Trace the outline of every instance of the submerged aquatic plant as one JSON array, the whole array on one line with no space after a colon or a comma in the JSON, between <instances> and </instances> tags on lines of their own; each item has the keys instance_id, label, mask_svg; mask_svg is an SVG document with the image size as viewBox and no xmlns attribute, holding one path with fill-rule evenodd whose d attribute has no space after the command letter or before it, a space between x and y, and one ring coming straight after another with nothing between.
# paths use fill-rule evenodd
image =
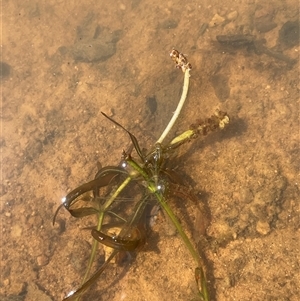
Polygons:
<instances>
[{"instance_id":1,"label":"submerged aquatic plant","mask_svg":"<svg viewBox=\"0 0 300 301\"><path fill-rule=\"evenodd\" d=\"M127 251L137 251L144 243L147 236L145 218L149 201L154 199L169 217L196 263L195 276L198 289L198 295L200 299L206 301L210 300L207 285L203 260L186 234L169 204L168 195L173 194L185 199L194 200L193 195L186 191L182 194L178 188L181 184L180 177L173 170L169 168L171 155L178 147L196 137L200 134L204 135L219 128L223 128L230 121L226 113L218 111L212 116L176 137L168 143L163 143L176 121L187 97L191 65L183 54L174 49L169 53L177 68L184 72L184 84L181 99L167 127L149 152L145 153L140 146L136 137L116 121L102 113L105 117L128 133L132 143L130 151L123 151L121 163L116 166L107 166L99 169L94 179L80 186L72 191L64 198L63 203L56 211L53 223L60 208L65 207L73 217L80 218L91 215L97 215L97 225L91 229L91 234L94 238L90 258L80 287L66 297L63 301L70 301L79 300L84 292L93 284L108 266L112 259ZM98 242L113 249L100 268L90 277L92 266L95 260ZM117 202L121 198L126 198L129 202ZM134 148L137 158L131 154ZM117 229L112 229L114 225L118 225Z\"/></svg>"}]
</instances>

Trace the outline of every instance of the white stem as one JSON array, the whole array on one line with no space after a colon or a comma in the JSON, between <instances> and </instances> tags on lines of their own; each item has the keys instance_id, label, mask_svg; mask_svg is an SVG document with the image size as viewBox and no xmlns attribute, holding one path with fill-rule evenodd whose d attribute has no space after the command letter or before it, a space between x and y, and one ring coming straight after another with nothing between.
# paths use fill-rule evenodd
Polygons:
<instances>
[{"instance_id":1,"label":"white stem","mask_svg":"<svg viewBox=\"0 0 300 301\"><path fill-rule=\"evenodd\" d=\"M189 83L190 71L188 68L185 70L184 77L184 81L182 94L179 102L175 112L174 113L169 123L160 137L157 141L156 143L157 143L161 144L170 131L177 119L180 113L186 99L188 91Z\"/></svg>"}]
</instances>

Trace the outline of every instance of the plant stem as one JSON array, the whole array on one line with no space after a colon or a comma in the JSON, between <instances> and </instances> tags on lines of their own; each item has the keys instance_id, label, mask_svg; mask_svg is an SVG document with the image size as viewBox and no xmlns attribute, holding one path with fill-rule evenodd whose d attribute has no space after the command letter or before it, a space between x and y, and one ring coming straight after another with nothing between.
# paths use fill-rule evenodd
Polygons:
<instances>
[{"instance_id":1,"label":"plant stem","mask_svg":"<svg viewBox=\"0 0 300 301\"><path fill-rule=\"evenodd\" d=\"M161 144L172 128L178 117L185 102L187 96L189 84L190 70L188 69L186 69L184 73L184 81L182 94L180 100L176 109L169 123L160 137L157 141L156 143L157 143Z\"/></svg>"},{"instance_id":2,"label":"plant stem","mask_svg":"<svg viewBox=\"0 0 300 301\"><path fill-rule=\"evenodd\" d=\"M164 196L157 188L155 182L153 182L149 176L139 164L135 162L132 158L128 158L127 163L134 169L143 177L147 184L147 189L155 195L160 205L167 214L173 223L182 239L196 263L197 263L197 267L201 272L201 286L200 291L201 297L204 301L208 301L209 297L206 283L206 279L203 270L204 265L202 259L199 254L195 249L193 245L188 237L184 231L180 223L176 217L172 210L166 201Z\"/></svg>"},{"instance_id":3,"label":"plant stem","mask_svg":"<svg viewBox=\"0 0 300 301\"><path fill-rule=\"evenodd\" d=\"M131 181L131 177L129 175L118 188L113 194L105 203L103 206L103 212L107 210L108 208L113 202L121 192L129 183Z\"/></svg>"},{"instance_id":4,"label":"plant stem","mask_svg":"<svg viewBox=\"0 0 300 301\"><path fill-rule=\"evenodd\" d=\"M98 241L94 239L93 240L92 249L88 264L85 274L82 281L82 285L85 283L88 278L90 274L91 268L94 261L95 256L98 245ZM99 232L101 229L104 217L104 213L102 210L99 214L97 227L96 228ZM78 298L77 300L79 300Z\"/></svg>"},{"instance_id":5,"label":"plant stem","mask_svg":"<svg viewBox=\"0 0 300 301\"><path fill-rule=\"evenodd\" d=\"M147 187L150 192L155 194L155 195L161 206L165 211L167 213L171 220L174 224L176 228L183 240L190 252L192 256L199 265L201 265L201 258L200 256L195 249L187 236L183 230L181 225L171 209L165 200L164 196L161 193L157 188L155 184L150 178L147 174L134 160L130 159L127 160L128 164L141 174L144 178L147 183Z\"/></svg>"},{"instance_id":6,"label":"plant stem","mask_svg":"<svg viewBox=\"0 0 300 301\"><path fill-rule=\"evenodd\" d=\"M96 229L98 231L100 231L102 226L105 212L121 192L129 183L131 181L131 177L129 175L118 188L110 197L104 204L100 210L98 218L98 221ZM81 284L82 285L86 282L90 274L91 269L95 258L98 245L98 241L95 239L93 239L92 249L87 268ZM76 300L76 301L80 300L81 296L80 294Z\"/></svg>"},{"instance_id":7,"label":"plant stem","mask_svg":"<svg viewBox=\"0 0 300 301\"><path fill-rule=\"evenodd\" d=\"M201 258L197 251L195 249L190 240L187 236L178 220L170 207L163 196L163 195L158 192L155 193L157 200L158 198L159 203L164 210L167 214L173 223L188 249L190 253L198 265L201 265Z\"/></svg>"}]
</instances>

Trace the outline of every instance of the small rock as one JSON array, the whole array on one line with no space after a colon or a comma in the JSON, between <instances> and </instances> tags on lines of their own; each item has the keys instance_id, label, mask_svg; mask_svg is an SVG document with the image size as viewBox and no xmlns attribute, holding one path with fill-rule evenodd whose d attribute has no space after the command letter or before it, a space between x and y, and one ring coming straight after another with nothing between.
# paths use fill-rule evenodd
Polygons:
<instances>
[{"instance_id":1,"label":"small rock","mask_svg":"<svg viewBox=\"0 0 300 301\"><path fill-rule=\"evenodd\" d=\"M208 25L208 23L204 23L200 26L199 35L200 36L202 36L204 34L207 29Z\"/></svg>"},{"instance_id":2,"label":"small rock","mask_svg":"<svg viewBox=\"0 0 300 301\"><path fill-rule=\"evenodd\" d=\"M126 5L122 3L119 5L120 10L122 10L122 11L126 10Z\"/></svg>"},{"instance_id":3,"label":"small rock","mask_svg":"<svg viewBox=\"0 0 300 301\"><path fill-rule=\"evenodd\" d=\"M294 21L296 22L287 21L282 27L279 32L278 43L283 49L287 48L291 48L300 44L300 25L299 21Z\"/></svg>"},{"instance_id":4,"label":"small rock","mask_svg":"<svg viewBox=\"0 0 300 301\"><path fill-rule=\"evenodd\" d=\"M225 18L224 18L217 14L215 14L211 21L209 23L209 27L213 27L217 26L221 24L225 21Z\"/></svg>"},{"instance_id":5,"label":"small rock","mask_svg":"<svg viewBox=\"0 0 300 301\"><path fill-rule=\"evenodd\" d=\"M154 95L152 96L147 96L146 99L146 104L151 114L154 114L156 112L157 108L157 101L155 96Z\"/></svg>"},{"instance_id":6,"label":"small rock","mask_svg":"<svg viewBox=\"0 0 300 301\"><path fill-rule=\"evenodd\" d=\"M11 72L11 68L10 65L4 62L0 62L0 77L1 79L5 77L8 77L9 76Z\"/></svg>"},{"instance_id":7,"label":"small rock","mask_svg":"<svg viewBox=\"0 0 300 301\"><path fill-rule=\"evenodd\" d=\"M11 212L6 212L5 215L7 217L11 217L12 213L11 215Z\"/></svg>"},{"instance_id":8,"label":"small rock","mask_svg":"<svg viewBox=\"0 0 300 301\"><path fill-rule=\"evenodd\" d=\"M161 23L160 24L160 28L165 29L173 29L177 27L178 25L178 21L177 21L173 19L168 19L166 20Z\"/></svg>"},{"instance_id":9,"label":"small rock","mask_svg":"<svg viewBox=\"0 0 300 301\"><path fill-rule=\"evenodd\" d=\"M259 33L260 32L264 33L269 31L276 27L278 25L273 21L274 15L274 10L272 6L270 5L265 5L267 6L263 7L255 12L255 16L254 20L256 29Z\"/></svg>"},{"instance_id":10,"label":"small rock","mask_svg":"<svg viewBox=\"0 0 300 301\"><path fill-rule=\"evenodd\" d=\"M212 84L216 95L221 102L223 102L230 97L230 88L228 84L228 77L224 75L220 74L216 74L211 77L211 82Z\"/></svg>"},{"instance_id":11,"label":"small rock","mask_svg":"<svg viewBox=\"0 0 300 301\"><path fill-rule=\"evenodd\" d=\"M251 189L246 188L242 188L244 189L241 189L240 194L240 201L243 203L249 204L253 199L253 195L250 190Z\"/></svg>"},{"instance_id":12,"label":"small rock","mask_svg":"<svg viewBox=\"0 0 300 301\"><path fill-rule=\"evenodd\" d=\"M75 60L91 63L91 62L102 61L106 60L115 54L116 50L116 44L120 39L122 34L122 30L117 30L112 32L106 28L97 27L93 37L80 39L71 49L72 54Z\"/></svg>"},{"instance_id":13,"label":"small rock","mask_svg":"<svg viewBox=\"0 0 300 301\"><path fill-rule=\"evenodd\" d=\"M110 57L115 54L116 50L116 47L114 43L103 43L103 42L99 40L89 39L91 40L87 40L79 42L75 45L72 52L75 60L86 62L90 62L103 61L107 60Z\"/></svg>"},{"instance_id":14,"label":"small rock","mask_svg":"<svg viewBox=\"0 0 300 301\"><path fill-rule=\"evenodd\" d=\"M43 150L43 146L42 142L38 139L34 139L30 141L26 147L25 154L26 158L29 160L33 160L39 156L42 152Z\"/></svg>"},{"instance_id":15,"label":"small rock","mask_svg":"<svg viewBox=\"0 0 300 301\"><path fill-rule=\"evenodd\" d=\"M226 215L226 219L232 220L239 216L239 210L237 208L233 207L233 209L232 207Z\"/></svg>"},{"instance_id":16,"label":"small rock","mask_svg":"<svg viewBox=\"0 0 300 301\"><path fill-rule=\"evenodd\" d=\"M49 262L49 258L45 255L41 255L37 257L36 259L38 266L41 266L39 267L47 265Z\"/></svg>"},{"instance_id":17,"label":"small rock","mask_svg":"<svg viewBox=\"0 0 300 301\"><path fill-rule=\"evenodd\" d=\"M267 235L270 231L270 226L267 222L259 221L258 221L256 225L256 230L259 234L263 235Z\"/></svg>"},{"instance_id":18,"label":"small rock","mask_svg":"<svg viewBox=\"0 0 300 301\"><path fill-rule=\"evenodd\" d=\"M6 146L6 142L4 138L2 137L0 137L0 147L5 147Z\"/></svg>"},{"instance_id":19,"label":"small rock","mask_svg":"<svg viewBox=\"0 0 300 301\"><path fill-rule=\"evenodd\" d=\"M39 215L33 215L28 218L26 223L27 223L28 228L34 227L36 229L41 228L43 224L43 220L41 216Z\"/></svg>"},{"instance_id":20,"label":"small rock","mask_svg":"<svg viewBox=\"0 0 300 301\"><path fill-rule=\"evenodd\" d=\"M11 236L15 238L20 237L21 237L23 230L19 224L16 224L12 226L11 229Z\"/></svg>"},{"instance_id":21,"label":"small rock","mask_svg":"<svg viewBox=\"0 0 300 301\"><path fill-rule=\"evenodd\" d=\"M226 18L227 16L227 20L232 21L234 21L238 16L238 12L236 11L232 11L234 12L229 12L231 13L227 14Z\"/></svg>"},{"instance_id":22,"label":"small rock","mask_svg":"<svg viewBox=\"0 0 300 301\"><path fill-rule=\"evenodd\" d=\"M249 208L250 208L251 213L257 218L262 219L267 217L266 206L265 206L261 204L257 204L253 202L254 203L251 203Z\"/></svg>"},{"instance_id":23,"label":"small rock","mask_svg":"<svg viewBox=\"0 0 300 301\"><path fill-rule=\"evenodd\" d=\"M25 290L26 286L26 284L25 282L17 281L12 281L9 286L9 288L8 288L11 295L9 297L17 296L21 296ZM13 299L11 299L8 298L7 300L15 300ZM4 299L0 298L0 300L5 300L7 299ZM16 300L18 300L19 299L15 299ZM1 294L0 296L1 298Z\"/></svg>"}]
</instances>

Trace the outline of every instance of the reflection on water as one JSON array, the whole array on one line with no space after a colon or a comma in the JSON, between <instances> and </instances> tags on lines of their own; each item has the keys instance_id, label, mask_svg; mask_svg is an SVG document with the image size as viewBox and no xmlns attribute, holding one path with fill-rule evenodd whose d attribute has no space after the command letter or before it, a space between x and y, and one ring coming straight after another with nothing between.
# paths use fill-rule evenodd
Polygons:
<instances>
[{"instance_id":1,"label":"reflection on water","mask_svg":"<svg viewBox=\"0 0 300 301\"><path fill-rule=\"evenodd\" d=\"M14 1L3 4L3 28L1 74L2 100L1 104L2 132L0 142L2 158L1 205L2 220L0 297L5 300L60 300L79 285L87 262L92 241L88 232L80 229L80 224L65 211L60 214L56 226L51 225L53 215L62 198L75 187L92 179L97 170L97 161L103 166L119 164L123 149L128 149L130 142L127 134L102 117L101 110L135 134L142 146L148 148L155 142L175 110L182 88L182 74L175 69L169 57L169 51L174 47L183 51L192 65L188 100L170 138L219 109L228 113L232 120L228 130L195 140L184 148L174 168L186 175L200 202L205 204L212 219L204 237L194 237L206 259L212 300L254 300L297 299L297 288L300 284L297 266L297 230L299 226L299 209L296 202L299 193L297 176L299 161L298 89L299 17L295 0L263 2L228 3L191 1L187 4L176 1L154 1L97 2L72 3L55 1L44 3ZM159 213L145 248L125 271L112 264L106 279L101 279L92 290L93 300L192 300L196 292L193 276L193 264L178 235L168 236L167 221ZM179 216L182 221L193 220L197 234L198 221L193 219L193 204L185 204L189 216ZM101 247L98 256L104 256Z\"/></svg>"}]
</instances>

